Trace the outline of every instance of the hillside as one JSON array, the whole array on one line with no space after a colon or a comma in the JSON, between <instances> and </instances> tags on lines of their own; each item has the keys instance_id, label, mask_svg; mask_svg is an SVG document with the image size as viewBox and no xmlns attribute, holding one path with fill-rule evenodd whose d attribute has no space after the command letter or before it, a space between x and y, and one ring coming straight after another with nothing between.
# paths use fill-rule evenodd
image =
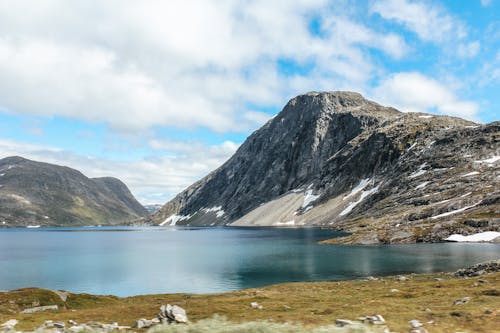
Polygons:
<instances>
[{"instance_id":1,"label":"hillside","mask_svg":"<svg viewBox=\"0 0 500 333\"><path fill-rule=\"evenodd\" d=\"M176 196L148 219L155 224L174 225L299 226L328 226L356 234L346 241L361 243L401 243L440 240L452 233L468 234L484 230L498 230L500 217L499 156L500 121L482 125L454 117L415 113L404 113L365 99L360 94L349 92L313 92L296 97L289 101L282 111L249 137L226 163Z\"/></svg>"},{"instance_id":2,"label":"hillside","mask_svg":"<svg viewBox=\"0 0 500 333\"><path fill-rule=\"evenodd\" d=\"M8 157L0 160L0 227L6 227L36 225L44 226L65 225L69 226L107 224L117 224L146 215L147 211L132 195L126 185L116 178L88 178L80 172L71 168L28 160L21 157Z\"/></svg>"}]
</instances>

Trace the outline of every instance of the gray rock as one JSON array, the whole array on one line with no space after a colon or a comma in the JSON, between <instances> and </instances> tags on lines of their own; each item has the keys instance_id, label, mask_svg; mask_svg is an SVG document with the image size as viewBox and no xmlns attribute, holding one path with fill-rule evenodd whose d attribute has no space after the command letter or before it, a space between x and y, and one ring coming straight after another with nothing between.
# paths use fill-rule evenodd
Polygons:
<instances>
[{"instance_id":1,"label":"gray rock","mask_svg":"<svg viewBox=\"0 0 500 333\"><path fill-rule=\"evenodd\" d=\"M53 327L63 329L65 328L65 323L63 322L54 322L53 325Z\"/></svg>"},{"instance_id":2,"label":"gray rock","mask_svg":"<svg viewBox=\"0 0 500 333\"><path fill-rule=\"evenodd\" d=\"M76 321L70 319L69 321L68 319L68 324L72 325L73 326L78 325Z\"/></svg>"},{"instance_id":3,"label":"gray rock","mask_svg":"<svg viewBox=\"0 0 500 333\"><path fill-rule=\"evenodd\" d=\"M480 263L474 265L463 269L458 270L453 274L458 277L470 277L479 276L487 274L496 272L500 272L500 259L489 261L488 262Z\"/></svg>"},{"instance_id":4,"label":"gray rock","mask_svg":"<svg viewBox=\"0 0 500 333\"><path fill-rule=\"evenodd\" d=\"M175 322L178 323L186 323L188 322L188 318L185 310L182 308L176 305L174 305L171 312Z\"/></svg>"},{"instance_id":5,"label":"gray rock","mask_svg":"<svg viewBox=\"0 0 500 333\"><path fill-rule=\"evenodd\" d=\"M152 326L152 322L153 321L142 318L138 320L137 320L135 325L134 326L134 327L139 329L146 328L150 328Z\"/></svg>"},{"instance_id":6,"label":"gray rock","mask_svg":"<svg viewBox=\"0 0 500 333\"><path fill-rule=\"evenodd\" d=\"M413 319L414 320L410 320L409 323L411 327L411 328L415 328L422 327L423 325L420 321Z\"/></svg>"},{"instance_id":7,"label":"gray rock","mask_svg":"<svg viewBox=\"0 0 500 333\"><path fill-rule=\"evenodd\" d=\"M257 302L251 302L250 305L253 309L264 309L262 308L264 307Z\"/></svg>"},{"instance_id":8,"label":"gray rock","mask_svg":"<svg viewBox=\"0 0 500 333\"><path fill-rule=\"evenodd\" d=\"M46 306L40 306L26 309L20 312L23 314L29 314L43 311L52 310L58 310L58 306L56 305L50 305Z\"/></svg>"},{"instance_id":9,"label":"gray rock","mask_svg":"<svg viewBox=\"0 0 500 333\"><path fill-rule=\"evenodd\" d=\"M358 318L362 321L375 325L385 325L386 323L386 322L382 315L376 314L378 315L370 316L366 316Z\"/></svg>"},{"instance_id":10,"label":"gray rock","mask_svg":"<svg viewBox=\"0 0 500 333\"><path fill-rule=\"evenodd\" d=\"M18 323L18 320L14 319L11 319L7 321L0 325L0 331L8 331L13 330Z\"/></svg>"},{"instance_id":11,"label":"gray rock","mask_svg":"<svg viewBox=\"0 0 500 333\"><path fill-rule=\"evenodd\" d=\"M354 323L353 321L344 319L336 319L336 326L341 327L347 326L349 325L353 325Z\"/></svg>"},{"instance_id":12,"label":"gray rock","mask_svg":"<svg viewBox=\"0 0 500 333\"><path fill-rule=\"evenodd\" d=\"M459 305L468 303L471 299L471 297L465 297L458 299L454 301L454 305Z\"/></svg>"}]
</instances>

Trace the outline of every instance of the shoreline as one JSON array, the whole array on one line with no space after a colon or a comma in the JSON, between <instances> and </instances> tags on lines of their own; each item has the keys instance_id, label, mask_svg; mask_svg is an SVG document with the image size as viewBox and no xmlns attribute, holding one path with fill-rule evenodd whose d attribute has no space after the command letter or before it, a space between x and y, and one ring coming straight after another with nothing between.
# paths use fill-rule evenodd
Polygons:
<instances>
[{"instance_id":1,"label":"shoreline","mask_svg":"<svg viewBox=\"0 0 500 333\"><path fill-rule=\"evenodd\" d=\"M157 313L161 304L176 304L185 309L191 322L212 318L215 313L236 322L263 320L279 322L295 322L313 327L332 324L338 319L355 320L361 316L380 314L387 320L387 325L394 331L406 331L410 320L416 319L426 324L426 328L432 332L466 331L483 332L493 332L495 321L500 318L499 299L500 275L498 271L475 277L455 277L452 272L425 274L410 274L357 280L318 282L293 282L223 293L203 294L158 294L124 297L69 293L33 288L28 288L0 293L0 324L14 318L20 321L16 329L31 330L49 320L66 322L72 320L79 322L95 321L108 323L117 322L121 325L132 326L140 318L149 318ZM58 309L26 314L19 313L34 306L58 305ZM464 304L455 304L458 299L471 298ZM262 308L251 308L251 302L257 302Z\"/></svg>"}]
</instances>

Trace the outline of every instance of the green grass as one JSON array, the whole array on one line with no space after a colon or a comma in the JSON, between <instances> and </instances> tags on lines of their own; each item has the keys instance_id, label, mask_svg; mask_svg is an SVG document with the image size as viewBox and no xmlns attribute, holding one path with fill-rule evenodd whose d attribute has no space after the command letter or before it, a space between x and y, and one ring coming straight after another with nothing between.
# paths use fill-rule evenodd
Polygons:
<instances>
[{"instance_id":1,"label":"green grass","mask_svg":"<svg viewBox=\"0 0 500 333\"><path fill-rule=\"evenodd\" d=\"M444 274L412 275L409 281L399 281L394 277L387 277L372 281L357 280L337 282L289 283L219 294L169 294L147 295L122 298L111 296L96 296L85 294L69 294L65 303L51 291L36 289L26 289L0 293L0 323L17 318L20 322L16 329L29 330L36 328L46 320L63 321L74 320L82 323L93 321L106 323L117 322L121 325L133 325L138 318L155 318L161 304L175 304L185 308L192 324L212 318L216 313L235 324L261 321L296 324L309 330L333 325L336 319L354 320L361 316L379 314L383 315L391 331L408 332L408 321L412 319L420 320L430 332L498 332L500 313L500 297L496 296L500 288L500 272L480 277L488 283L480 283L478 278L463 279ZM30 314L19 314L19 311L35 305L60 305L60 310ZM453 305L454 301L465 296L471 297L471 302L461 305ZM257 302L263 306L262 310L250 308L250 302ZM437 281L435 277L441 277L443 281ZM397 292L390 291L397 288Z\"/></svg>"}]
</instances>

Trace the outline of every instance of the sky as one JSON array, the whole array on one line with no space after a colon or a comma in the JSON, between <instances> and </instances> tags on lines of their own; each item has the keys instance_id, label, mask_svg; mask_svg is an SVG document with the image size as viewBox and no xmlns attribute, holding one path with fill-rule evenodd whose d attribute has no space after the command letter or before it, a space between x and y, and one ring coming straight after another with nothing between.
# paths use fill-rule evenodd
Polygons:
<instances>
[{"instance_id":1,"label":"sky","mask_svg":"<svg viewBox=\"0 0 500 333\"><path fill-rule=\"evenodd\" d=\"M456 116L482 123L500 120L500 0L435 1L425 0L171 0L167 1L151 0L0 0L0 158L14 155L75 168L90 177L113 176L123 180L142 204L164 203L191 184L219 166L233 154L245 138L281 110L290 98L309 91L347 90L361 92L366 98L409 112L425 112Z\"/></svg>"}]
</instances>

